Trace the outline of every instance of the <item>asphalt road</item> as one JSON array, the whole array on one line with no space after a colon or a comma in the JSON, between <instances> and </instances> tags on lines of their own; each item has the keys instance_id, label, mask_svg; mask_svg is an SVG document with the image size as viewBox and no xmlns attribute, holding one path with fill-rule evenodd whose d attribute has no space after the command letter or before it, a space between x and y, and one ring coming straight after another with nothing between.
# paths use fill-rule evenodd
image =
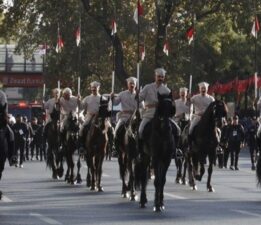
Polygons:
<instances>
[{"instance_id":1,"label":"asphalt road","mask_svg":"<svg viewBox=\"0 0 261 225\"><path fill-rule=\"evenodd\" d=\"M223 169L215 168L212 182L215 192L210 194L206 190L206 174L202 182L198 184L198 191L193 191L187 186L179 185L174 183L176 171L173 161L168 172L167 181L165 189L165 202L166 210L162 213L156 213L152 211L153 205L154 188L151 180L148 186L148 194L149 202L147 208L140 209L137 202L131 202L120 197L121 185L119 177L117 160L114 158L110 161L105 161L104 165L102 182L104 189L103 193L92 192L86 187L84 182L80 185L70 185L61 180L51 180L51 172L46 167L44 162L34 161L25 162L24 168L9 167L7 164L0 184L0 188L4 194L2 201L0 201L0 225L46 225L51 224L55 225L88 224L108 224L131 225L148 224L152 225L157 224L187 224L192 225L233 224L248 225L255 224L260 224L261 218L261 189L257 188L256 183L255 172L250 170L250 161L248 152L245 149L241 154L239 165L241 171L232 171L228 169ZM84 178L86 175L86 165L81 171Z\"/></svg>"}]
</instances>

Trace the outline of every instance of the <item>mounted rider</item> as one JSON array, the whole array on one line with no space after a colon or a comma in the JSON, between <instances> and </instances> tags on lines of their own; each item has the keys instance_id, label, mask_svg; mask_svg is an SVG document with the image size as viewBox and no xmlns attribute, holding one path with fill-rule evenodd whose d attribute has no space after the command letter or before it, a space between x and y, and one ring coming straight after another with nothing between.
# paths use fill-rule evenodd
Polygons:
<instances>
[{"instance_id":1,"label":"mounted rider","mask_svg":"<svg viewBox=\"0 0 261 225\"><path fill-rule=\"evenodd\" d=\"M9 158L12 157L15 151L14 136L14 134L12 130L8 124L6 125L7 129L7 133L8 151L8 157L10 165L12 164L12 165L16 162L13 162L17 159L13 159ZM6 94L1 90L0 91L0 104L1 106L5 106L6 104L6 117L8 114L8 103ZM1 82L0 83L0 89L3 86Z\"/></svg>"},{"instance_id":2,"label":"mounted rider","mask_svg":"<svg viewBox=\"0 0 261 225\"><path fill-rule=\"evenodd\" d=\"M175 101L176 112L175 115L174 119L176 123L177 123L182 127L180 128L184 127L183 124L183 123L187 124L190 119L190 115L191 111L190 106L187 105L187 95L188 89L185 87L181 87L179 90L179 94L180 98L176 100Z\"/></svg>"},{"instance_id":3,"label":"mounted rider","mask_svg":"<svg viewBox=\"0 0 261 225\"><path fill-rule=\"evenodd\" d=\"M133 114L137 108L136 92L135 90L137 82L137 78L133 77L128 77L130 78L126 79L127 83L127 90L123 91L118 94L118 96L114 97L114 93L111 94L111 98L113 99L113 105L116 105L121 104L121 110L119 114L118 115L118 120L115 129L115 134L116 136L117 132L121 125L127 122Z\"/></svg>"},{"instance_id":4,"label":"mounted rider","mask_svg":"<svg viewBox=\"0 0 261 225\"><path fill-rule=\"evenodd\" d=\"M50 123L52 120L51 115L55 107L56 108L58 105L60 93L60 90L57 88L56 88L52 90L52 93L53 97L51 98L46 102L43 101L43 107L45 111L46 109L46 124L44 128L44 137L46 137Z\"/></svg>"},{"instance_id":5,"label":"mounted rider","mask_svg":"<svg viewBox=\"0 0 261 225\"><path fill-rule=\"evenodd\" d=\"M72 91L70 88L66 87L63 91L63 96L59 99L59 103L61 110L60 124L60 128L62 139L64 136L64 123L68 117L71 112L73 116L76 116L78 111L78 107L80 104L80 96L77 97L72 95Z\"/></svg>"},{"instance_id":6,"label":"mounted rider","mask_svg":"<svg viewBox=\"0 0 261 225\"><path fill-rule=\"evenodd\" d=\"M79 132L80 144L81 148L83 148L85 139L84 139L87 134L90 124L91 119L96 115L97 115L99 111L100 101L101 96L99 92L100 88L100 83L96 81L90 82L91 94L85 97L81 102L80 106L80 110L83 110L85 115L84 122Z\"/></svg>"},{"instance_id":7,"label":"mounted rider","mask_svg":"<svg viewBox=\"0 0 261 225\"><path fill-rule=\"evenodd\" d=\"M163 68L158 68L156 69L155 70L155 82L145 85L141 92L139 94L139 100L140 102L144 101L145 106L145 110L142 114L142 120L140 124L138 134L139 132L139 146L140 150L142 148L142 144L143 132L146 125L154 116L157 107L158 101L158 93L162 95L165 94L170 94L171 90L164 84L166 72ZM172 121L174 135L177 143L177 140L180 135L180 129L176 123L175 124L174 120L170 119L171 123ZM174 104L173 102L173 106L174 108Z\"/></svg>"},{"instance_id":8,"label":"mounted rider","mask_svg":"<svg viewBox=\"0 0 261 225\"><path fill-rule=\"evenodd\" d=\"M189 141L191 147L192 138L191 137L194 127L197 125L201 118L204 113L210 104L211 103L215 101L214 97L210 96L212 95L207 94L209 84L205 82L202 82L198 84L200 94L194 95L191 99L189 95L188 98L188 105L192 104L195 111L193 115L192 114L192 118L189 129Z\"/></svg>"}]
</instances>

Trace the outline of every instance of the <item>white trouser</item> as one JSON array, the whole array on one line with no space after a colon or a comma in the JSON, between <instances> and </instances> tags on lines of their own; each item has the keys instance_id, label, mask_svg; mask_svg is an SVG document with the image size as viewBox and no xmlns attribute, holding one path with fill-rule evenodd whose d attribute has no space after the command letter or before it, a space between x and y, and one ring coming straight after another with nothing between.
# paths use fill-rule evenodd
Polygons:
<instances>
[{"instance_id":1,"label":"white trouser","mask_svg":"<svg viewBox=\"0 0 261 225\"><path fill-rule=\"evenodd\" d=\"M192 134L192 132L195 126L197 125L201 118L201 116L197 115L194 114L192 117L192 119L190 123L189 132L189 134Z\"/></svg>"},{"instance_id":2,"label":"white trouser","mask_svg":"<svg viewBox=\"0 0 261 225\"><path fill-rule=\"evenodd\" d=\"M146 125L152 118L142 118L142 120L140 124L138 132L140 140L141 138L142 140L142 135L145 127Z\"/></svg>"},{"instance_id":3,"label":"white trouser","mask_svg":"<svg viewBox=\"0 0 261 225\"><path fill-rule=\"evenodd\" d=\"M64 123L68 117L68 115L67 114L63 114L61 115L60 124L60 131L62 132L64 129Z\"/></svg>"},{"instance_id":4,"label":"white trouser","mask_svg":"<svg viewBox=\"0 0 261 225\"><path fill-rule=\"evenodd\" d=\"M117 122L116 126L115 127L115 135L120 126L128 121L128 118L120 118Z\"/></svg>"}]
</instances>

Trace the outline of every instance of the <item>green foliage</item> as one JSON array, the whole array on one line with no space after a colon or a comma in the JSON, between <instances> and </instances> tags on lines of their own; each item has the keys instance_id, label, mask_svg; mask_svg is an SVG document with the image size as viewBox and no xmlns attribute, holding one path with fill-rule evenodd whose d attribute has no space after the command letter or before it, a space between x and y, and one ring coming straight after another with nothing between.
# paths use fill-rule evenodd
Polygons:
<instances>
[{"instance_id":1,"label":"green foliage","mask_svg":"<svg viewBox=\"0 0 261 225\"><path fill-rule=\"evenodd\" d=\"M133 13L136 6L136 0L94 0L86 1L88 8L84 7L81 0L61 0L57 1L25 0L23 1L15 1L15 5L5 12L0 28L1 39L7 42L16 41L17 45L17 51L25 53L28 58L39 45L45 43L50 47L46 59L45 74L48 88L56 86L56 80L61 79L63 86L69 86L75 89L77 77L80 75L83 81L82 86L82 94L88 94L88 85L91 80L96 79L102 81L102 90L110 93L111 83L111 75L113 67L113 55L112 38L110 34L111 21L114 17L117 22L117 28L118 47L116 51L117 70L116 91L126 86L124 82L126 76L135 76L136 72L137 52L137 26L133 20ZM157 65L164 66L168 72L168 83L175 91L182 85L188 85L189 75L193 73L193 83L204 80L211 83L217 80L225 82L236 77L243 78L253 74L255 70L254 63L254 47L255 40L250 34L254 17L254 5L245 0L233 0L229 1L215 0L211 1L205 0L194 1L188 0L143 0L144 15L140 20L140 42L145 43L146 51L146 57L142 63L141 76L141 84L153 81L153 70ZM58 25L66 46L59 55L55 52ZM185 36L186 30L194 23L196 32L194 43L189 47ZM82 32L81 48L76 46L74 33L81 17ZM162 51L165 38L170 42L170 55L166 56ZM257 39L257 55L260 55L260 41ZM261 7L261 3L257 0L257 12ZM193 23L193 14L196 18ZM261 63L258 58L257 65Z\"/></svg>"}]
</instances>

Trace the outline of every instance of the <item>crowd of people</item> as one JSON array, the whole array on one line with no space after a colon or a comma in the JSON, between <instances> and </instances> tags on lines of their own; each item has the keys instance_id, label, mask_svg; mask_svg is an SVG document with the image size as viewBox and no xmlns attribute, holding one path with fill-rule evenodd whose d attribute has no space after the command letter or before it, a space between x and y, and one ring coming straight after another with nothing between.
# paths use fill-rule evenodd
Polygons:
<instances>
[{"instance_id":1,"label":"crowd of people","mask_svg":"<svg viewBox=\"0 0 261 225\"><path fill-rule=\"evenodd\" d=\"M70 112L79 116L79 112L83 112L84 117L81 121L79 136L79 149L84 149L84 138L88 130L91 118L98 113L101 95L100 90L101 83L94 81L90 85L91 94L82 99L79 94L76 96L72 95L72 90L68 87L62 90L62 94L58 88L52 90L53 97L42 104L46 114L46 118L45 122L42 118L32 118L30 122L25 116L15 115L15 122L10 114L9 119L10 134L10 146L14 145L16 155L19 156L19 164L15 165L22 168L25 160L46 160L46 135L51 119L51 115L55 107L60 111L60 125L61 137L63 137L64 123ZM142 118L139 128L139 147L142 147L143 141L142 133L146 124L153 118L158 100L157 94L170 94L171 90L166 86L165 81L166 71L162 68L155 69L154 82L145 86L142 90L136 90L137 80L134 76L127 79L127 89L118 94L112 93L110 95L113 105L117 105L121 103L121 110L118 114L115 129L114 135L117 136L117 132L120 126L128 121L138 107L141 112ZM256 115L242 120L236 114L231 118L224 118L222 124L218 124L221 134L219 141L222 149L223 163L222 167L228 168L228 159L230 154L230 164L229 168L232 170L239 170L239 161L240 151L246 143L250 151L251 165L251 169L255 171L255 162L259 147L257 137L261 130L257 132L259 125ZM189 123L189 143L192 140L191 136L193 129L197 124L211 102L216 101L213 97L207 93L209 84L205 82L198 83L199 89L199 93L193 96L189 93L187 88L183 87L179 89L179 98L172 102L174 110L172 122L175 137L177 142L185 125ZM0 96L1 104L8 103L5 94L2 90ZM107 124L110 128L112 126L108 118Z\"/></svg>"}]
</instances>

